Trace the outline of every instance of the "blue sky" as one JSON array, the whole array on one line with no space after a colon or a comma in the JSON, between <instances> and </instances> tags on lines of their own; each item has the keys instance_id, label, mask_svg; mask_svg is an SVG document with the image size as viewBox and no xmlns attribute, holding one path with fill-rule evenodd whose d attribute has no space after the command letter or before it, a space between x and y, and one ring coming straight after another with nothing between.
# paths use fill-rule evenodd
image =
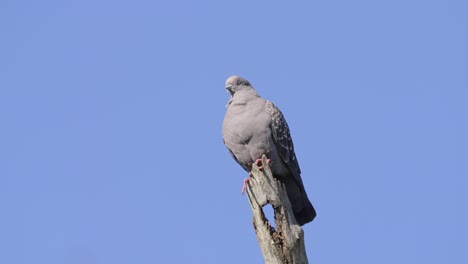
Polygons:
<instances>
[{"instance_id":1,"label":"blue sky","mask_svg":"<svg viewBox=\"0 0 468 264\"><path fill-rule=\"evenodd\" d=\"M0 3L0 178L0 263L18 264L105 263L262 263L262 257L253 231L248 200L239 193L245 173L231 158L222 143L221 127L228 95L224 88L224 79L235 74L249 79L260 95L273 101L281 108L289 123L307 191L318 212L317 220L304 226L308 256L311 263L468 263L467 193L468 159L468 22L466 1L306 1L288 3L237 1L5 1Z\"/></svg>"}]
</instances>

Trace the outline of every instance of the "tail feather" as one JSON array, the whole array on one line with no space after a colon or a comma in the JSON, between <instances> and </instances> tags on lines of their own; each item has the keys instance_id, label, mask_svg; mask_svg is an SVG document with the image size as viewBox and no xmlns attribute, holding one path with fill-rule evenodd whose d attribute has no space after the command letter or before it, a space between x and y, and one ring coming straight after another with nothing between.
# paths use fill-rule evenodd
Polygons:
<instances>
[{"instance_id":1,"label":"tail feather","mask_svg":"<svg viewBox=\"0 0 468 264\"><path fill-rule=\"evenodd\" d=\"M296 220L301 226L312 221L316 216L316 212L313 206L309 200L305 191L303 187L298 185L295 181L291 181L286 184L286 188L289 200L292 206L293 212Z\"/></svg>"},{"instance_id":2,"label":"tail feather","mask_svg":"<svg viewBox=\"0 0 468 264\"><path fill-rule=\"evenodd\" d=\"M316 216L316 212L313 206L309 200L305 192L304 192L302 196L302 199L303 207L300 211L296 212L294 212L295 217L299 225L303 225L312 221Z\"/></svg>"}]
</instances>

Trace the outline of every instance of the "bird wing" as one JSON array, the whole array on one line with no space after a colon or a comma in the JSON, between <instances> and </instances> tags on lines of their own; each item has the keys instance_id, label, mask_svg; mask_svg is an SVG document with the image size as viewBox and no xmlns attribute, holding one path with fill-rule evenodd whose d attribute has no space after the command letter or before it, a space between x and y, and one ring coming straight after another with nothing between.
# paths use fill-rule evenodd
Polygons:
<instances>
[{"instance_id":1,"label":"bird wing","mask_svg":"<svg viewBox=\"0 0 468 264\"><path fill-rule=\"evenodd\" d=\"M277 106L272 103L273 102L267 101L267 107L270 113L272 119L271 128L273 138L276 145L275 145L280 157L283 161L288 167L297 182L302 186L302 181L300 177L301 172L294 150L293 142L290 133L288 125L283 115Z\"/></svg>"}]
</instances>

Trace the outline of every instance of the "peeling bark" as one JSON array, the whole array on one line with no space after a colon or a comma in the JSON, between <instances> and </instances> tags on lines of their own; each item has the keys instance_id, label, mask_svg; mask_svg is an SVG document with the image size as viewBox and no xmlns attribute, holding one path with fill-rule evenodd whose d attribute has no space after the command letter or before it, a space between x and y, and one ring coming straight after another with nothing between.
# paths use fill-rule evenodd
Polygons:
<instances>
[{"instance_id":1,"label":"peeling bark","mask_svg":"<svg viewBox=\"0 0 468 264\"><path fill-rule=\"evenodd\" d=\"M252 174L248 183L247 193L253 214L253 224L255 232L266 264L301 264L308 263L304 241L304 231L295 219L286 191L285 185L273 177L265 155L262 157L263 165L263 171L260 171L257 165L253 164L252 169ZM272 227L269 221L265 216L262 207L270 203L274 211L274 220L276 225L276 229Z\"/></svg>"}]
</instances>

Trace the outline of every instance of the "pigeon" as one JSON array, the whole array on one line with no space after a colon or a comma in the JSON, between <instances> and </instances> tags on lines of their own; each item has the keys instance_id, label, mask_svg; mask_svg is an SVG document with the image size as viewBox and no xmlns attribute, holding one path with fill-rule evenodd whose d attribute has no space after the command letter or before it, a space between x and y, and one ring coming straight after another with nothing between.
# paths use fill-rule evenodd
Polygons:
<instances>
[{"instance_id":1,"label":"pigeon","mask_svg":"<svg viewBox=\"0 0 468 264\"><path fill-rule=\"evenodd\" d=\"M288 125L283 115L276 105L269 101L260 97L247 79L237 76L231 76L226 80L225 87L231 97L227 105L227 109L222 126L223 142L236 162L250 175L253 162L261 166L261 158L265 153L274 177L284 183L296 220L301 226L313 220L317 213L308 198L301 177L301 172L294 148ZM244 181L243 192L249 178Z\"/></svg>"}]
</instances>

